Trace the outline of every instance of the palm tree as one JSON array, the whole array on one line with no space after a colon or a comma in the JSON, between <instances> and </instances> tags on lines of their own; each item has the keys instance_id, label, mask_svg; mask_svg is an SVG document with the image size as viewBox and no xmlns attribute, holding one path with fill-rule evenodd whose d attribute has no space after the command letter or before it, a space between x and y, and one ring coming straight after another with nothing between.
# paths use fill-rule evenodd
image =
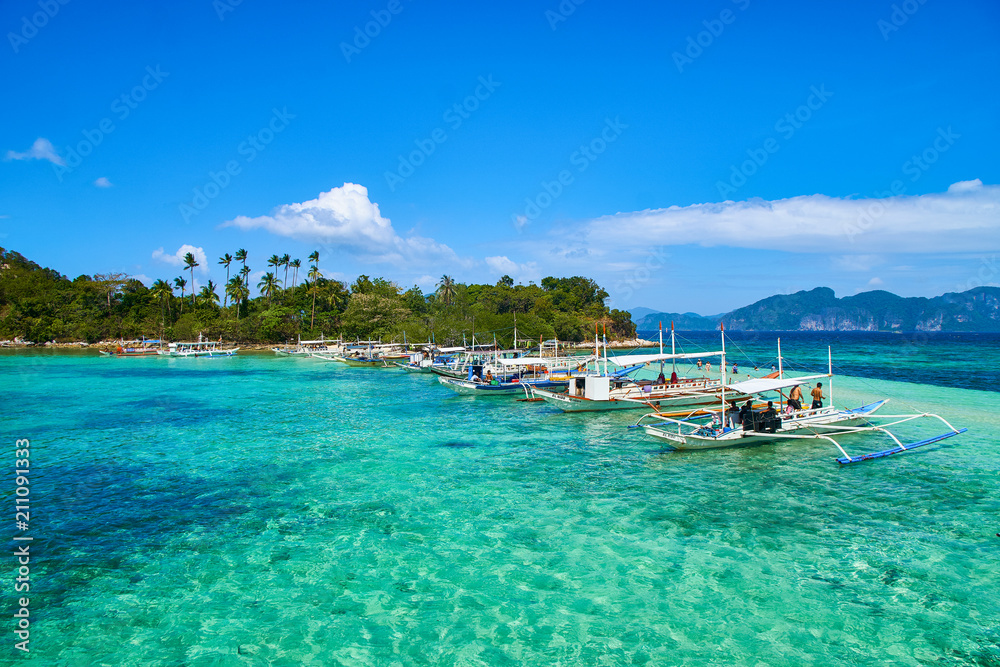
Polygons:
<instances>
[{"instance_id":1,"label":"palm tree","mask_svg":"<svg viewBox=\"0 0 1000 667\"><path fill-rule=\"evenodd\" d=\"M318 266L319 256L319 250L315 250L309 255L307 259L314 264Z\"/></svg>"},{"instance_id":2,"label":"palm tree","mask_svg":"<svg viewBox=\"0 0 1000 667\"><path fill-rule=\"evenodd\" d=\"M174 279L174 283L175 287L181 289L182 293L181 300L181 313L183 308L184 292L187 281L183 277L179 277Z\"/></svg>"},{"instance_id":3,"label":"palm tree","mask_svg":"<svg viewBox=\"0 0 1000 667\"><path fill-rule=\"evenodd\" d=\"M227 270L227 275L226 282L228 285L229 277L230 265L234 258L231 254L226 253L219 259L218 263L224 266ZM227 301L228 293L224 297L224 307L227 307Z\"/></svg>"},{"instance_id":4,"label":"palm tree","mask_svg":"<svg viewBox=\"0 0 1000 667\"><path fill-rule=\"evenodd\" d=\"M245 249L239 248L234 255L234 260L242 262L243 266L243 269L246 269L247 252Z\"/></svg>"},{"instance_id":5,"label":"palm tree","mask_svg":"<svg viewBox=\"0 0 1000 667\"><path fill-rule=\"evenodd\" d=\"M438 293L444 301L446 305L450 305L452 299L456 296L454 279L446 275L443 275L441 280L438 284Z\"/></svg>"},{"instance_id":6,"label":"palm tree","mask_svg":"<svg viewBox=\"0 0 1000 667\"><path fill-rule=\"evenodd\" d=\"M260 290L262 295L267 296L268 300L268 306L270 309L271 303L271 299L274 292L278 287L278 282L274 274L270 272L266 272L257 285Z\"/></svg>"},{"instance_id":7,"label":"palm tree","mask_svg":"<svg viewBox=\"0 0 1000 667\"><path fill-rule=\"evenodd\" d=\"M248 277L251 271L248 267L244 266L239 272L242 277L244 284L249 291L249 286Z\"/></svg>"},{"instance_id":8,"label":"palm tree","mask_svg":"<svg viewBox=\"0 0 1000 667\"><path fill-rule=\"evenodd\" d=\"M314 328L315 309L316 297L318 289L318 279L322 277L322 274L316 265L311 266L307 277L313 282L311 290L313 295L311 323L310 330ZM318 255L318 253L314 253L313 254Z\"/></svg>"},{"instance_id":9,"label":"palm tree","mask_svg":"<svg viewBox=\"0 0 1000 667\"><path fill-rule=\"evenodd\" d=\"M189 252L185 254L183 259L186 269L190 270L191 274L192 294L192 304L195 304L194 286L193 269L196 267L200 266L192 253Z\"/></svg>"},{"instance_id":10,"label":"palm tree","mask_svg":"<svg viewBox=\"0 0 1000 667\"><path fill-rule=\"evenodd\" d=\"M152 294L160 300L161 308L161 331L165 327L164 314L164 303L165 301L169 310L169 300L166 300L173 295L172 289L169 283L162 279L158 279L152 284L151 289Z\"/></svg>"},{"instance_id":11,"label":"palm tree","mask_svg":"<svg viewBox=\"0 0 1000 667\"><path fill-rule=\"evenodd\" d=\"M274 272L276 276L277 269L281 266L282 260L280 256L273 254L268 260L266 265L270 267L273 266L275 270Z\"/></svg>"},{"instance_id":12,"label":"palm tree","mask_svg":"<svg viewBox=\"0 0 1000 667\"><path fill-rule=\"evenodd\" d=\"M243 278L234 276L227 284L225 290L228 296L232 298L237 307L237 322L239 322L240 312L240 306L242 301L249 297L249 290L246 286Z\"/></svg>"},{"instance_id":13,"label":"palm tree","mask_svg":"<svg viewBox=\"0 0 1000 667\"><path fill-rule=\"evenodd\" d=\"M296 285L297 279L297 272L300 267L301 269L301 260L295 259L290 262L290 265L293 269L293 282L292 286L293 292Z\"/></svg>"},{"instance_id":14,"label":"palm tree","mask_svg":"<svg viewBox=\"0 0 1000 667\"><path fill-rule=\"evenodd\" d=\"M216 305L219 299L218 295L216 293L216 286L212 280L209 280L206 286L201 289L198 296L202 303L209 305Z\"/></svg>"},{"instance_id":15,"label":"palm tree","mask_svg":"<svg viewBox=\"0 0 1000 667\"><path fill-rule=\"evenodd\" d=\"M287 273L291 260L290 255L286 253L280 259L281 264L285 266L285 273L284 277L283 286L287 285Z\"/></svg>"}]
</instances>

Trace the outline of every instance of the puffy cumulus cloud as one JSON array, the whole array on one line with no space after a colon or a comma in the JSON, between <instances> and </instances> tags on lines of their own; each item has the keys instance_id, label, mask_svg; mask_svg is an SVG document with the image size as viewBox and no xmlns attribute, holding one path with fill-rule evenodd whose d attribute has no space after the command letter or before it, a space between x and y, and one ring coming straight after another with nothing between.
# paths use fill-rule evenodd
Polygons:
<instances>
[{"instance_id":1,"label":"puffy cumulus cloud","mask_svg":"<svg viewBox=\"0 0 1000 667\"><path fill-rule=\"evenodd\" d=\"M960 192L966 192L978 190L982 188L984 183L979 179L973 179L975 180L957 182L949 186L948 191L949 193Z\"/></svg>"},{"instance_id":2,"label":"puffy cumulus cloud","mask_svg":"<svg viewBox=\"0 0 1000 667\"><path fill-rule=\"evenodd\" d=\"M59 166L65 166L65 162L58 154L51 142L47 138L38 137L27 151L20 153L10 150L6 153L6 160L23 160L38 159L47 160Z\"/></svg>"},{"instance_id":3,"label":"puffy cumulus cloud","mask_svg":"<svg viewBox=\"0 0 1000 667\"><path fill-rule=\"evenodd\" d=\"M954 184L946 192L920 195L902 195L885 198L839 198L818 194L771 201L756 199L747 201L698 204L619 214L594 219L584 224L582 240L579 227L563 232L567 245L578 246L582 242L596 259L628 248L655 245L679 245L724 246L802 252L858 254L984 251L1000 248L1000 186L984 185L977 179Z\"/></svg>"},{"instance_id":4,"label":"puffy cumulus cloud","mask_svg":"<svg viewBox=\"0 0 1000 667\"><path fill-rule=\"evenodd\" d=\"M163 247L153 251L152 255L152 259L174 266L184 267L184 256L188 253L192 253L199 265L196 269L199 273L208 274L209 268L206 254L202 247L197 247L187 244L183 244L174 254L169 254L165 252Z\"/></svg>"},{"instance_id":5,"label":"puffy cumulus cloud","mask_svg":"<svg viewBox=\"0 0 1000 667\"><path fill-rule=\"evenodd\" d=\"M361 259L379 262L412 263L427 263L444 261L461 262L451 248L432 239L416 236L401 237L394 229L390 220L382 215L377 204L369 199L367 187L352 183L346 183L341 187L336 187L312 200L279 206L268 215L251 218L242 215L223 224L244 230L263 229L277 235L284 236L310 243L342 247L359 254Z\"/></svg>"},{"instance_id":6,"label":"puffy cumulus cloud","mask_svg":"<svg viewBox=\"0 0 1000 667\"><path fill-rule=\"evenodd\" d=\"M100 188L109 188L113 186L107 177L100 177L94 181L94 185Z\"/></svg>"},{"instance_id":7,"label":"puffy cumulus cloud","mask_svg":"<svg viewBox=\"0 0 1000 667\"><path fill-rule=\"evenodd\" d=\"M540 280L540 275L536 262L531 262L519 264L510 259L506 256L491 256L483 259L490 271L498 276L507 275L520 282L536 281Z\"/></svg>"},{"instance_id":8,"label":"puffy cumulus cloud","mask_svg":"<svg viewBox=\"0 0 1000 667\"><path fill-rule=\"evenodd\" d=\"M490 270L498 274L509 274L517 272L518 268L517 264L505 256L494 256L490 257L486 257L485 261Z\"/></svg>"}]
</instances>

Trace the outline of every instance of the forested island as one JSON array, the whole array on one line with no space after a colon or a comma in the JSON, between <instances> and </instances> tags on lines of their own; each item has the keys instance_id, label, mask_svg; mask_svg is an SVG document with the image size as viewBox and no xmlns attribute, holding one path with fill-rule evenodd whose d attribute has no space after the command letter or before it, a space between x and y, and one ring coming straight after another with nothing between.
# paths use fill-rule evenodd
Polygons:
<instances>
[{"instance_id":1,"label":"forested island","mask_svg":"<svg viewBox=\"0 0 1000 667\"><path fill-rule=\"evenodd\" d=\"M208 280L198 291L191 291L198 262L189 252L181 276L157 280L149 286L125 273L83 275L70 279L55 270L42 267L14 251L0 248L0 339L93 343L105 340L157 337L167 340L193 340L199 336L242 343L278 343L298 339L332 338L367 339L426 341L432 338L440 344L471 342L473 332L481 342L492 341L494 334L502 345L512 344L515 322L520 340L558 339L569 342L592 339L596 323L613 339L635 338L635 326L627 312L606 307L607 292L591 278L544 278L540 284L518 285L507 275L494 284L464 284L447 275L441 278L435 291L427 295L417 286L405 289L387 279L362 275L350 284L324 277L319 267L319 252L312 253L306 263L283 254L256 261L270 269L257 281L250 280L254 262L242 248L217 260L228 272L224 286Z\"/></svg>"},{"instance_id":2,"label":"forested island","mask_svg":"<svg viewBox=\"0 0 1000 667\"><path fill-rule=\"evenodd\" d=\"M949 293L933 298L899 296L883 290L870 291L838 299L833 290L825 287L783 295L776 295L721 315L706 317L692 313L646 313L637 321L638 330L654 330L662 322L666 327L671 320L679 330L716 330L721 322L729 330L782 331L884 331L913 332L917 331L1000 332L1000 287L980 286L961 292Z\"/></svg>"}]
</instances>

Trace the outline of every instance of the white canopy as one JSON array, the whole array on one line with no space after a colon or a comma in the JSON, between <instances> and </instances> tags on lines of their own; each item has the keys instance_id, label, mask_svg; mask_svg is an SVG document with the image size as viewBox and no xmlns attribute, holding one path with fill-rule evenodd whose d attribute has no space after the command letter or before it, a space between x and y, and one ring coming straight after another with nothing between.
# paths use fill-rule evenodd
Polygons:
<instances>
[{"instance_id":1,"label":"white canopy","mask_svg":"<svg viewBox=\"0 0 1000 667\"><path fill-rule=\"evenodd\" d=\"M498 359L499 363L505 366L546 365L580 365L589 363L596 358L591 355L587 356L540 357L522 357L509 359L505 358Z\"/></svg>"},{"instance_id":2,"label":"white canopy","mask_svg":"<svg viewBox=\"0 0 1000 667\"><path fill-rule=\"evenodd\" d=\"M669 354L671 353L657 354L649 354L627 355L607 357L609 362L621 367L625 367L655 362L660 360L667 361L673 359L691 359L707 357L721 356L722 351L711 351L709 352L685 353Z\"/></svg>"},{"instance_id":3,"label":"white canopy","mask_svg":"<svg viewBox=\"0 0 1000 667\"><path fill-rule=\"evenodd\" d=\"M731 390L748 394L758 394L803 384L814 379L831 377L829 374L819 374L817 375L803 376L791 378L787 377L782 379L774 378L761 378L751 379L726 385L727 390Z\"/></svg>"},{"instance_id":4,"label":"white canopy","mask_svg":"<svg viewBox=\"0 0 1000 667\"><path fill-rule=\"evenodd\" d=\"M467 348L461 347L439 347L434 349L436 352L447 353L451 353L463 351Z\"/></svg>"}]
</instances>

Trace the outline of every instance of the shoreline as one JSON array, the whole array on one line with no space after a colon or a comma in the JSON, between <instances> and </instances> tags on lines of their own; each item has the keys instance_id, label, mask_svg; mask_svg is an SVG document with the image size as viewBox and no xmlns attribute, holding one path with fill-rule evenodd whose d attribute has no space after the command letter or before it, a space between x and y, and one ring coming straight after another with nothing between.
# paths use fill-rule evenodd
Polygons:
<instances>
[{"instance_id":1,"label":"shoreline","mask_svg":"<svg viewBox=\"0 0 1000 667\"><path fill-rule=\"evenodd\" d=\"M76 342L59 342L33 343L5 341L0 341L0 350L8 349L13 350L87 350L91 349L100 350L119 345L122 341L103 341L92 344L80 341ZM635 338L621 341L608 341L607 345L609 349L628 349L654 346L658 343L648 340ZM274 348L289 345L294 345L294 341L284 343L230 343L243 351L270 351ZM578 343L566 343L565 348L570 349L589 349L593 347L593 341L583 341Z\"/></svg>"}]
</instances>

